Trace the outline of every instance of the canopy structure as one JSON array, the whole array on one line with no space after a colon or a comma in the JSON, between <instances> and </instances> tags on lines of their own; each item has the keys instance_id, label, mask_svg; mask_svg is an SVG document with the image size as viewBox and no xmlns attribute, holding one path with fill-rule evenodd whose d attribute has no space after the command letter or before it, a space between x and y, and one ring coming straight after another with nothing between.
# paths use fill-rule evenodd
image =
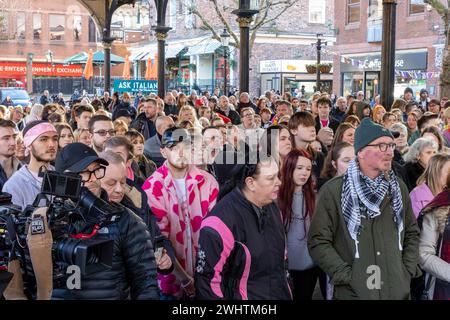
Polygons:
<instances>
[{"instance_id":1,"label":"canopy structure","mask_svg":"<svg viewBox=\"0 0 450 320\"><path fill-rule=\"evenodd\" d=\"M88 58L88 53L84 52L82 52L65 59L63 62L65 64L84 64L87 62ZM102 51L98 51L93 54L93 64L100 65L104 64L104 52ZM111 64L115 65L116 64L120 64L125 62L125 59L117 55L113 54L111 54Z\"/></svg>"},{"instance_id":2,"label":"canopy structure","mask_svg":"<svg viewBox=\"0 0 450 320\"><path fill-rule=\"evenodd\" d=\"M206 54L210 54L214 53L216 49L218 49L221 45L221 43L217 41L211 41L200 44L198 44L188 47L188 51L187 51L186 55L190 56L195 55Z\"/></svg>"}]
</instances>

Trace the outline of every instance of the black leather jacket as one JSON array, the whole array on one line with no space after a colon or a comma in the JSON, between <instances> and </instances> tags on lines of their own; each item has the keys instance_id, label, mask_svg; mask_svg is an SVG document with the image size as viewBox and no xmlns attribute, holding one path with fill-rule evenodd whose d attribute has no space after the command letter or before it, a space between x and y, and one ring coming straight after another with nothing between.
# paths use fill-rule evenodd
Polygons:
<instances>
[{"instance_id":1,"label":"black leather jacket","mask_svg":"<svg viewBox=\"0 0 450 320\"><path fill-rule=\"evenodd\" d=\"M121 300L130 298L133 299L159 299L159 291L156 276L156 266L151 235L144 221L130 210L126 209L118 221L99 230L99 233L91 239L107 239L114 240L113 257L112 268L81 277L81 289L68 289L65 284L53 289L53 299L93 299L98 300L102 299Z\"/></svg>"},{"instance_id":2,"label":"black leather jacket","mask_svg":"<svg viewBox=\"0 0 450 320\"><path fill-rule=\"evenodd\" d=\"M143 135L145 140L146 140L152 137L157 133L155 124L154 123L151 119L147 119L145 113L141 112L132 123L130 127L135 129Z\"/></svg>"}]
</instances>

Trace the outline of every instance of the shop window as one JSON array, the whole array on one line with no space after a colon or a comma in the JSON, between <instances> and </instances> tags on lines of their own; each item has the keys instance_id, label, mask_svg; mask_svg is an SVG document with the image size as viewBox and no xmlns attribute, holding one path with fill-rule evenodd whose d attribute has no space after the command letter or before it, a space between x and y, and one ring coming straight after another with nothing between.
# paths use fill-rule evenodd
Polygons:
<instances>
[{"instance_id":1,"label":"shop window","mask_svg":"<svg viewBox=\"0 0 450 320\"><path fill-rule=\"evenodd\" d=\"M36 40L41 40L42 28L42 18L40 13L34 13L33 16L33 39Z\"/></svg>"},{"instance_id":2,"label":"shop window","mask_svg":"<svg viewBox=\"0 0 450 320\"><path fill-rule=\"evenodd\" d=\"M60 15L50 14L49 17L50 41L60 41L64 40L65 28L65 17L64 15Z\"/></svg>"},{"instance_id":3,"label":"shop window","mask_svg":"<svg viewBox=\"0 0 450 320\"><path fill-rule=\"evenodd\" d=\"M310 0L309 3L309 23L320 24L324 24L325 22L325 0Z\"/></svg>"},{"instance_id":4,"label":"shop window","mask_svg":"<svg viewBox=\"0 0 450 320\"><path fill-rule=\"evenodd\" d=\"M17 25L16 26L16 39L19 40L25 40L25 13L23 12L18 12L17 14L16 21Z\"/></svg>"},{"instance_id":5,"label":"shop window","mask_svg":"<svg viewBox=\"0 0 450 320\"><path fill-rule=\"evenodd\" d=\"M360 0L347 0L347 24L356 23L360 22L360 4L361 6Z\"/></svg>"},{"instance_id":6,"label":"shop window","mask_svg":"<svg viewBox=\"0 0 450 320\"><path fill-rule=\"evenodd\" d=\"M425 5L423 0L409 0L409 15L423 14L425 11Z\"/></svg>"},{"instance_id":7,"label":"shop window","mask_svg":"<svg viewBox=\"0 0 450 320\"><path fill-rule=\"evenodd\" d=\"M350 94L354 94L359 91L363 90L364 73L362 72L354 72L350 73L343 73L343 95L346 96Z\"/></svg>"}]
</instances>

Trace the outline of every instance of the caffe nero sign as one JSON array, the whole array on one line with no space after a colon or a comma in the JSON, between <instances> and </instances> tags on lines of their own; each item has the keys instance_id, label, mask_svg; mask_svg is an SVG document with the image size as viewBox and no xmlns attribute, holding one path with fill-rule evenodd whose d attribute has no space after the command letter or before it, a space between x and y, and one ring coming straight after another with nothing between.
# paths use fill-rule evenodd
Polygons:
<instances>
[{"instance_id":1,"label":"caffe nero sign","mask_svg":"<svg viewBox=\"0 0 450 320\"><path fill-rule=\"evenodd\" d=\"M347 56L345 58L353 59L354 63L345 63L341 62L340 66L341 68L341 72L371 71L381 71L381 55L379 54L371 55L367 55ZM397 52L395 58L395 70L427 70L427 51L422 52L406 52L408 53Z\"/></svg>"}]
</instances>

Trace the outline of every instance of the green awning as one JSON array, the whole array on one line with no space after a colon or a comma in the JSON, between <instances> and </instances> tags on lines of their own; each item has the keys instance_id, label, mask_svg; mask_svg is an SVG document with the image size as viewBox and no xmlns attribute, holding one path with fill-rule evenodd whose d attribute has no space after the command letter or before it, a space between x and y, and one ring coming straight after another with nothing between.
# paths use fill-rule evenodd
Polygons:
<instances>
[{"instance_id":1,"label":"green awning","mask_svg":"<svg viewBox=\"0 0 450 320\"><path fill-rule=\"evenodd\" d=\"M63 60L64 65L65 64L85 64L88 58L88 53L84 52L81 52ZM102 51L98 51L93 54L93 63L99 65L104 64L104 52ZM121 57L117 55L111 53L111 64L117 64L124 63L124 58Z\"/></svg>"}]
</instances>

